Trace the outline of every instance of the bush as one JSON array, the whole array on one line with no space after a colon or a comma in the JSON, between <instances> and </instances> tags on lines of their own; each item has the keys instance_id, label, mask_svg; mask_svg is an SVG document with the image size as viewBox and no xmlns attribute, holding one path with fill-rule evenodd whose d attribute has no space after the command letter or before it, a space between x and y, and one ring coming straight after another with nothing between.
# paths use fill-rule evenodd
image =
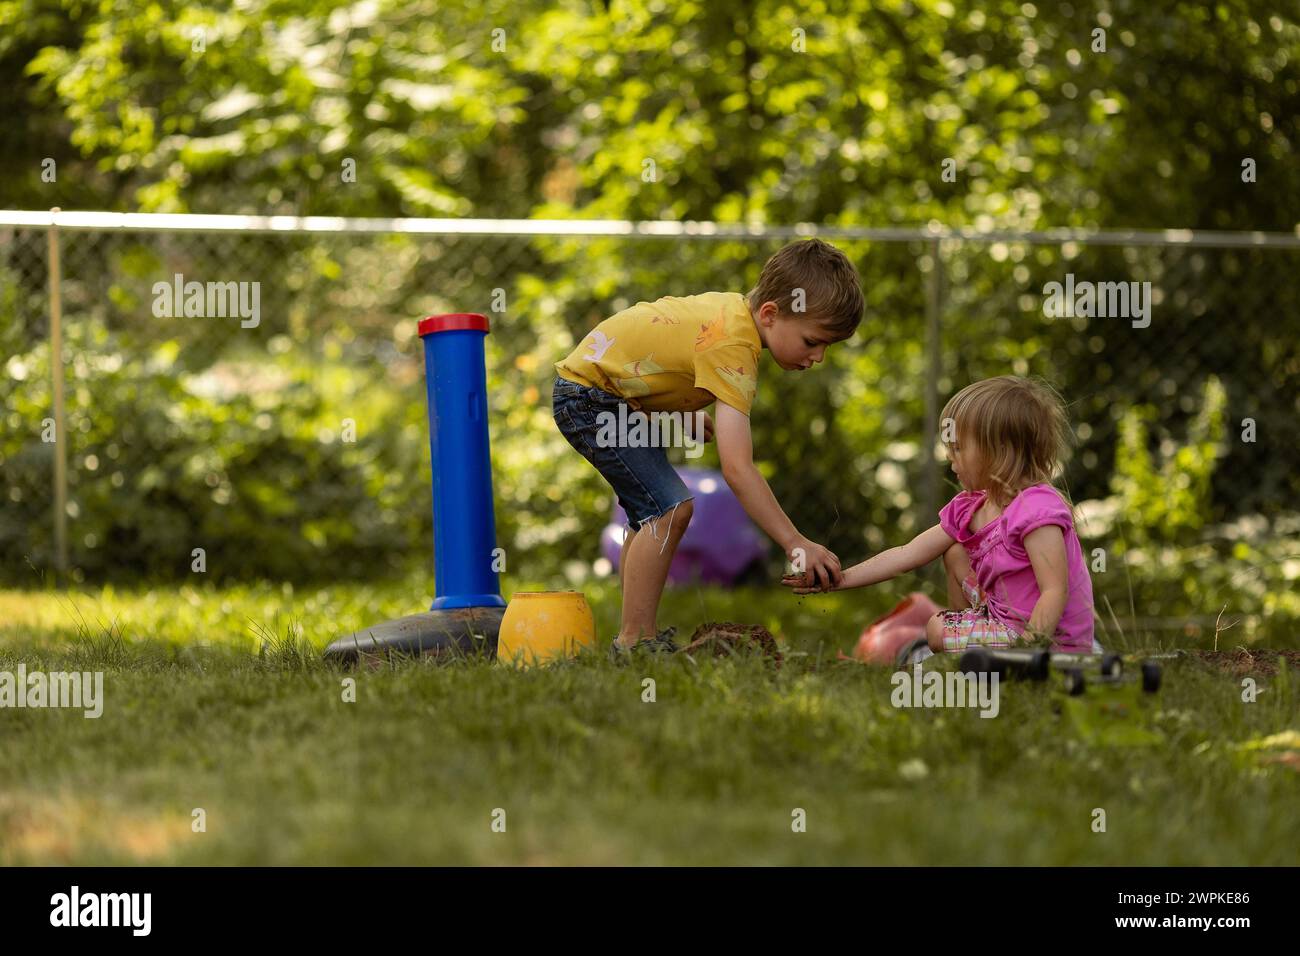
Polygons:
<instances>
[{"instance_id":1,"label":"bush","mask_svg":"<svg viewBox=\"0 0 1300 956\"><path fill-rule=\"evenodd\" d=\"M177 372L176 345L168 342L143 359L96 324L73 322L67 393L70 558L82 575L104 579L173 578L191 574L194 548L205 550L206 573L217 579L264 577L293 580L386 574L408 564L430 542L429 469L422 404L397 407L390 391L366 387L377 373L284 354L274 362L229 359L196 376ZM51 406L48 345L10 358L3 396L7 412L0 434L4 508L0 521L0 556L5 580L31 583L32 569L53 565L52 492L54 445L41 440ZM345 418L356 422L356 443L341 441Z\"/></svg>"}]
</instances>

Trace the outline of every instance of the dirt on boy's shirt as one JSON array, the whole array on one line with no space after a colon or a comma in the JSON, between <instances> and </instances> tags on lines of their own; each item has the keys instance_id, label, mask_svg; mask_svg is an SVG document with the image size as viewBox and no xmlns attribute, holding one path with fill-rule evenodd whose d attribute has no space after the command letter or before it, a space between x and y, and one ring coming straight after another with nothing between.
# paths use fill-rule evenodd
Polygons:
<instances>
[{"instance_id":1,"label":"dirt on boy's shirt","mask_svg":"<svg viewBox=\"0 0 1300 956\"><path fill-rule=\"evenodd\" d=\"M754 400L761 341L743 294L711 292L687 297L665 297L652 302L641 302L604 320L555 368L560 377L623 397L631 406L652 411L696 411L717 400L748 414Z\"/></svg>"}]
</instances>

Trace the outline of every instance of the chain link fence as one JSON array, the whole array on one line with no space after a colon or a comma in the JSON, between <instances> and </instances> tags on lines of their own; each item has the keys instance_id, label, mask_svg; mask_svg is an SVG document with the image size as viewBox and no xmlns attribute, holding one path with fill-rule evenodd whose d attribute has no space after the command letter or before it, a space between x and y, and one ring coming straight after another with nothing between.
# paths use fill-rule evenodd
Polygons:
<instances>
[{"instance_id":1,"label":"chain link fence","mask_svg":"<svg viewBox=\"0 0 1300 956\"><path fill-rule=\"evenodd\" d=\"M1129 523L1160 524L1180 508L1192 534L1235 523L1286 521L1300 492L1300 237L1248 234L1070 232L977 234L945 229L766 229L709 224L270 219L60 213L52 244L50 213L0 213L0 337L5 359L5 412L0 428L3 510L0 544L8 578L59 564L50 365L51 249L59 256L66 408L68 561L90 573L165 574L187 567L192 543L223 541L221 559L257 573L378 573L428 554L428 473L418 318L437 311L479 311L491 318L488 359L498 523L502 544L533 581L553 578L576 559L591 566L610 504L608 492L555 431L548 412L552 367L597 321L636 301L717 289L748 291L766 258L788 240L814 232L841 247L859 267L868 309L859 333L810 376L791 376L764 361L753 419L757 461L800 530L850 559L907 540L956 489L936 448L938 410L952 393L975 379L1009 372L1040 375L1058 388L1069 407L1078 442L1064 478L1075 502L1112 504L1085 508L1083 531L1108 549ZM1137 283L1127 303L1102 287L1098 315L1051 315L1053 282L1078 291L1090 283ZM229 296L187 316L189 282L220 283ZM1123 480L1143 484L1148 517L1124 512ZM259 564L252 555L282 553L286 561ZM717 464L712 448L695 465ZM1207 464L1196 442L1214 447Z\"/></svg>"}]
</instances>

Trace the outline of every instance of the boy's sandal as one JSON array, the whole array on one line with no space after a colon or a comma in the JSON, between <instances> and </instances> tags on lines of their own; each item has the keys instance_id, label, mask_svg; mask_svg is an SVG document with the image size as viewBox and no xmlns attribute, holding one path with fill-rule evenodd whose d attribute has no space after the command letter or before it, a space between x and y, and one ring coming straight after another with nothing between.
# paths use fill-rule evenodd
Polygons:
<instances>
[{"instance_id":1,"label":"boy's sandal","mask_svg":"<svg viewBox=\"0 0 1300 956\"><path fill-rule=\"evenodd\" d=\"M631 647L624 647L619 644L616 637L611 645L610 653L611 659L617 662L628 660L633 653L671 654L677 651L678 647L672 638L676 631L676 627L668 627L661 630L652 638L643 639Z\"/></svg>"}]
</instances>

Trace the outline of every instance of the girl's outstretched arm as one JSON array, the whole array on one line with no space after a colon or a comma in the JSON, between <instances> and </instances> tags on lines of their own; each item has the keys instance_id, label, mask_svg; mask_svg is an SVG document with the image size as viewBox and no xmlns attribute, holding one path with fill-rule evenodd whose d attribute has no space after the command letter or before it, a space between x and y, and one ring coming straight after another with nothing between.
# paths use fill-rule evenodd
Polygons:
<instances>
[{"instance_id":1,"label":"girl's outstretched arm","mask_svg":"<svg viewBox=\"0 0 1300 956\"><path fill-rule=\"evenodd\" d=\"M907 544L884 551L844 571L842 583L826 590L841 590L866 586L891 579L903 573L919 568L940 557L956 542L938 524L920 534ZM783 578L782 583L793 588L797 594L817 593L821 588L804 586L804 577Z\"/></svg>"}]
</instances>

